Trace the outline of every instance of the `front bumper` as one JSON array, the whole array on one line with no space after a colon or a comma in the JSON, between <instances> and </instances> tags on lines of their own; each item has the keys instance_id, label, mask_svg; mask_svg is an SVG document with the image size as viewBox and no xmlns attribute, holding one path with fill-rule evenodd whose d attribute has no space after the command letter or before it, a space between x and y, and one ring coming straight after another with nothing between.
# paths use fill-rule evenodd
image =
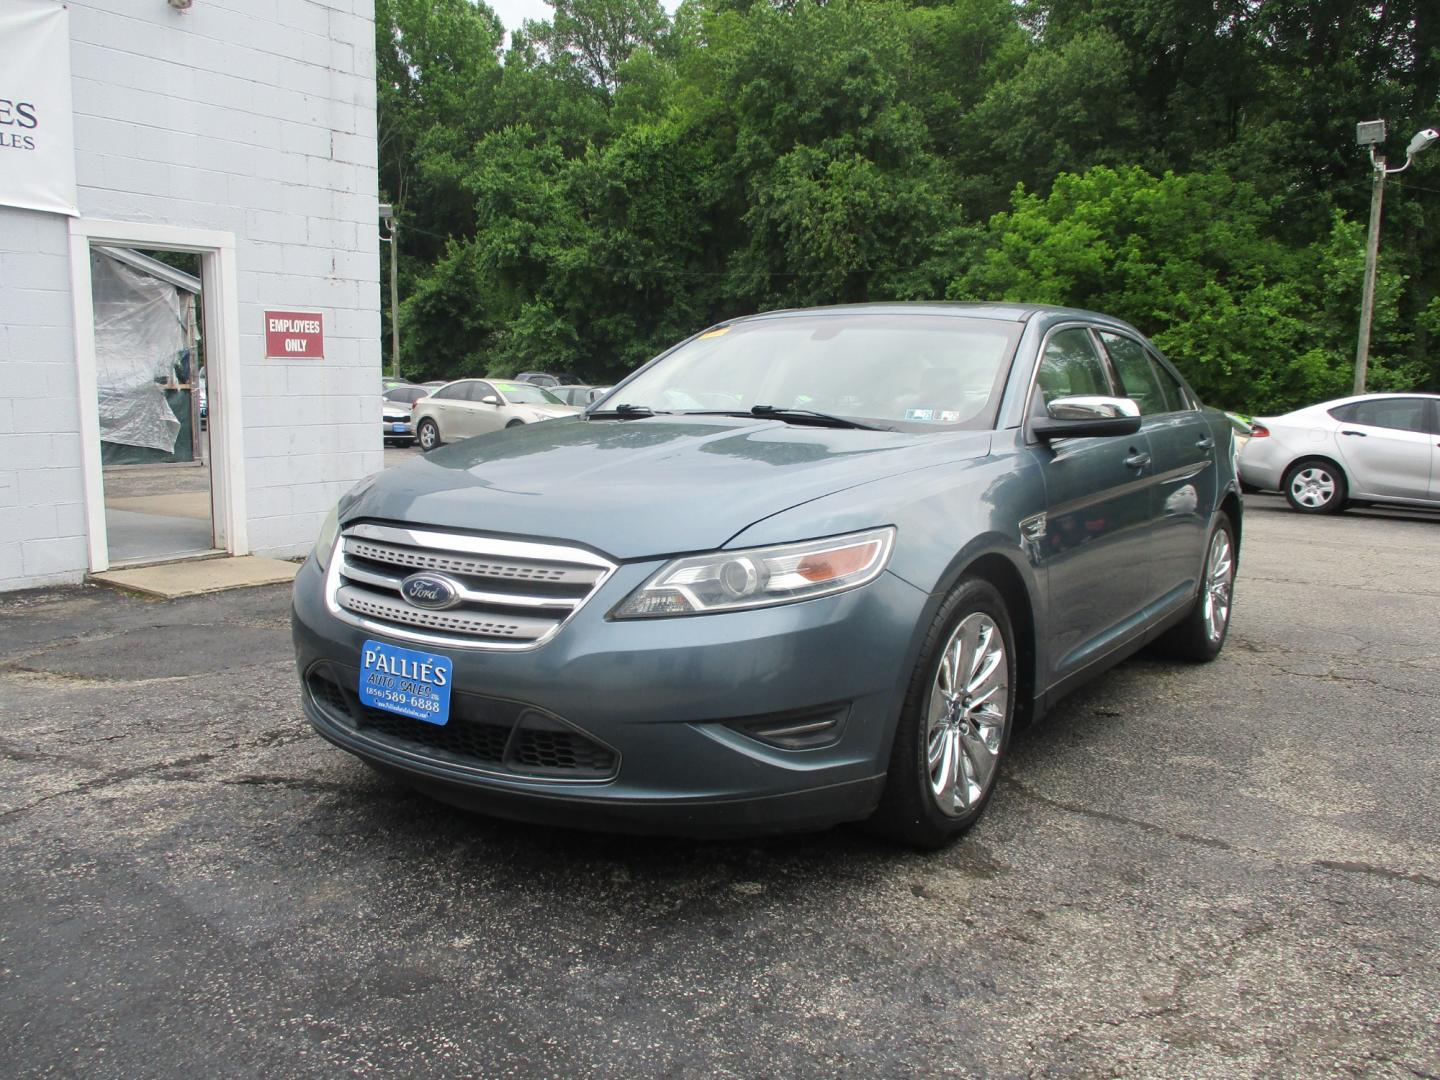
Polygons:
<instances>
[{"instance_id":1,"label":"front bumper","mask_svg":"<svg viewBox=\"0 0 1440 1080\"><path fill-rule=\"evenodd\" d=\"M405 440L409 441L415 439L414 425L408 419L403 421L399 420L384 421L382 425L383 429L383 436L386 441Z\"/></svg>"},{"instance_id":2,"label":"front bumper","mask_svg":"<svg viewBox=\"0 0 1440 1080\"><path fill-rule=\"evenodd\" d=\"M625 564L551 641L531 651L442 650L455 661L452 715L515 726L508 744L502 732L493 752L470 757L417 731L418 743L380 717L355 710L352 679L363 642L373 634L335 618L325 607L323 575L312 557L295 578L293 629L305 711L317 731L331 742L444 801L500 816L579 827L685 835L799 831L867 817L881 796L895 724L911 670L915 640L928 597L889 572L859 590L792 605L686 618L609 621L607 612L662 564L655 562ZM539 713L538 723L580 746L586 769L529 769L514 752L522 730ZM798 748L776 745L756 733L803 726L817 716L833 718L832 728ZM315 694L317 674L342 687L349 711Z\"/></svg>"}]
</instances>

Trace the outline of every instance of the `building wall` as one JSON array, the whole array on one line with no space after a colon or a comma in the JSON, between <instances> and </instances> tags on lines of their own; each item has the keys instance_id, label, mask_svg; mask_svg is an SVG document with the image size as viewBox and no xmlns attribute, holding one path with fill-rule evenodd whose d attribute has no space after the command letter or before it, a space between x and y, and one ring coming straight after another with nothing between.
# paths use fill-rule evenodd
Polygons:
<instances>
[{"instance_id":1,"label":"building wall","mask_svg":"<svg viewBox=\"0 0 1440 1080\"><path fill-rule=\"evenodd\" d=\"M79 208L85 218L229 231L236 236L249 540L253 552L290 556L307 551L332 503L356 480L383 467L379 417L380 337L373 0L199 0L183 13L158 0L69 0ZM0 208L0 589L78 580L86 569L77 381L75 372L66 221L58 216ZM264 310L317 310L325 314L325 360L264 360Z\"/></svg>"}]
</instances>

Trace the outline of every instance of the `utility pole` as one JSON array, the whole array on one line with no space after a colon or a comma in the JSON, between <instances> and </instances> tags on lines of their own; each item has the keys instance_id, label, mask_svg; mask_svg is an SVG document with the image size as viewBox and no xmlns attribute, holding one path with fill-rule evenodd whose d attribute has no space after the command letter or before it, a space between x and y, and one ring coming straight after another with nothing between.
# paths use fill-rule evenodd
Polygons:
<instances>
[{"instance_id":1,"label":"utility pole","mask_svg":"<svg viewBox=\"0 0 1440 1080\"><path fill-rule=\"evenodd\" d=\"M398 226L395 219L393 206L389 204L379 204L380 219L388 226L388 235L382 233L381 240L390 244L390 269L389 278L392 354L392 374L396 379L400 378L400 340L398 298Z\"/></svg>"},{"instance_id":2,"label":"utility pole","mask_svg":"<svg viewBox=\"0 0 1440 1080\"><path fill-rule=\"evenodd\" d=\"M1355 363L1353 395L1365 394L1377 268L1380 225L1384 182L1387 174L1385 157L1374 153L1372 148L1373 173L1371 206L1367 239L1365 273L1362 293L1360 323Z\"/></svg>"},{"instance_id":3,"label":"utility pole","mask_svg":"<svg viewBox=\"0 0 1440 1080\"><path fill-rule=\"evenodd\" d=\"M1384 119L1358 123L1356 127L1356 143L1362 147L1368 147L1373 171L1371 208L1367 240L1365 276L1363 285L1359 333L1357 343L1353 391L1355 395L1365 394L1378 258L1379 237L1384 183L1387 176L1401 172L1408 168L1416 155L1440 141L1440 132L1432 128L1419 131L1407 147L1405 164L1395 169L1388 169L1385 156L1375 149L1386 139L1386 125Z\"/></svg>"}]
</instances>

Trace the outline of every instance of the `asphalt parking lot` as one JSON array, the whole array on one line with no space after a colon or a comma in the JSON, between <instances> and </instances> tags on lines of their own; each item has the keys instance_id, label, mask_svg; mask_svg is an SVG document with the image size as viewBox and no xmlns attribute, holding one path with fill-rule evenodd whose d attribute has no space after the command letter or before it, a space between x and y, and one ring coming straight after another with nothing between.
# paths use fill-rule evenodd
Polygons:
<instances>
[{"instance_id":1,"label":"asphalt parking lot","mask_svg":"<svg viewBox=\"0 0 1440 1080\"><path fill-rule=\"evenodd\" d=\"M1440 752L1440 517L1377 511L1304 519L1270 496L1249 499L1233 629L1222 659L1204 668L1136 658L1085 690L1016 742L989 816L954 848L929 856L890 848L850 829L756 842L637 840L525 827L465 815L404 792L312 734L301 720L289 651L286 591L275 587L160 604L89 587L0 596L0 1074L120 1077L405 1075L422 1076L1434 1076L1440 1072L1440 834L1434 821Z\"/></svg>"}]
</instances>

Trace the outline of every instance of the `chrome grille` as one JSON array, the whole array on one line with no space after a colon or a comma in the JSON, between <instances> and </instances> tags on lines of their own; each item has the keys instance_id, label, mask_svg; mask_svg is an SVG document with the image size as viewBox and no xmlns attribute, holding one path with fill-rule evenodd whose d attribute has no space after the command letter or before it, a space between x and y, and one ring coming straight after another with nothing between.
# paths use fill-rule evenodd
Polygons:
<instances>
[{"instance_id":1,"label":"chrome grille","mask_svg":"<svg viewBox=\"0 0 1440 1080\"><path fill-rule=\"evenodd\" d=\"M615 570L614 563L581 548L364 523L345 529L332 555L327 581L327 604L336 617L390 637L453 648L524 649L542 645L560 629ZM409 575L427 570L441 573L456 586L457 603L439 610L416 606L402 595L401 586Z\"/></svg>"}]
</instances>

